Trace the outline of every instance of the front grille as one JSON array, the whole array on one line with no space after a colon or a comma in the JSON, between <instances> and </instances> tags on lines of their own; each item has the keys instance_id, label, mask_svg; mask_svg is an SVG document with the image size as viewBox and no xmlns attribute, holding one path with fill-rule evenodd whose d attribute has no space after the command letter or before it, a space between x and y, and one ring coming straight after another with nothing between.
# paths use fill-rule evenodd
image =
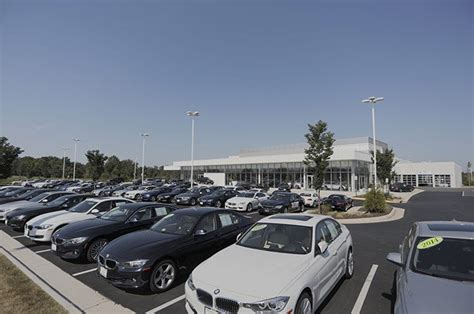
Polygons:
<instances>
[{"instance_id":1,"label":"front grille","mask_svg":"<svg viewBox=\"0 0 474 314\"><path fill-rule=\"evenodd\" d=\"M237 313L239 310L239 303L233 300L222 298L216 298L216 305L217 309L222 311L226 313Z\"/></svg>"},{"instance_id":2,"label":"front grille","mask_svg":"<svg viewBox=\"0 0 474 314\"><path fill-rule=\"evenodd\" d=\"M213 305L213 300L211 294L208 293L200 289L197 289L197 296L199 301L204 304L210 307L214 306Z\"/></svg>"},{"instance_id":3,"label":"front grille","mask_svg":"<svg viewBox=\"0 0 474 314\"><path fill-rule=\"evenodd\" d=\"M113 269L116 267L117 263L116 261L110 259L106 259L108 260L105 260L105 265L108 267L106 268Z\"/></svg>"},{"instance_id":4,"label":"front grille","mask_svg":"<svg viewBox=\"0 0 474 314\"><path fill-rule=\"evenodd\" d=\"M99 263L103 265L104 265L105 260L104 257L103 257L99 255Z\"/></svg>"}]
</instances>

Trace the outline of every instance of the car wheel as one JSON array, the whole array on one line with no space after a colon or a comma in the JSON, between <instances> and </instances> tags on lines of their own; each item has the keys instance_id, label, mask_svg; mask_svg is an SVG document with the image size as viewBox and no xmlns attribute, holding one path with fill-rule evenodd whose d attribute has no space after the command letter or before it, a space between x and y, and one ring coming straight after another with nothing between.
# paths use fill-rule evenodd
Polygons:
<instances>
[{"instance_id":1,"label":"car wheel","mask_svg":"<svg viewBox=\"0 0 474 314\"><path fill-rule=\"evenodd\" d=\"M348 279L349 279L353 276L354 270L354 265L352 249L350 247L347 255L346 264L345 278Z\"/></svg>"},{"instance_id":2,"label":"car wheel","mask_svg":"<svg viewBox=\"0 0 474 314\"><path fill-rule=\"evenodd\" d=\"M252 203L249 203L247 206L246 210L247 212L251 212L253 210L253 206Z\"/></svg>"},{"instance_id":3,"label":"car wheel","mask_svg":"<svg viewBox=\"0 0 474 314\"><path fill-rule=\"evenodd\" d=\"M307 292L303 292L299 298L297 302L295 310L295 314L311 314L313 313L312 308L312 301L311 297Z\"/></svg>"},{"instance_id":4,"label":"car wheel","mask_svg":"<svg viewBox=\"0 0 474 314\"><path fill-rule=\"evenodd\" d=\"M222 206L222 204L220 200L219 199L216 203L216 207L219 208L223 207Z\"/></svg>"},{"instance_id":5,"label":"car wheel","mask_svg":"<svg viewBox=\"0 0 474 314\"><path fill-rule=\"evenodd\" d=\"M190 202L190 204L191 206L195 206L196 204L196 199L192 198Z\"/></svg>"},{"instance_id":6,"label":"car wheel","mask_svg":"<svg viewBox=\"0 0 474 314\"><path fill-rule=\"evenodd\" d=\"M299 212L304 212L304 205L301 205L300 203L299 208Z\"/></svg>"},{"instance_id":7,"label":"car wheel","mask_svg":"<svg viewBox=\"0 0 474 314\"><path fill-rule=\"evenodd\" d=\"M92 263L97 262L98 256L100 252L108 243L109 242L105 239L96 239L88 246L86 257L88 261Z\"/></svg>"},{"instance_id":8,"label":"car wheel","mask_svg":"<svg viewBox=\"0 0 474 314\"><path fill-rule=\"evenodd\" d=\"M283 213L288 213L288 208L286 207L283 208Z\"/></svg>"},{"instance_id":9,"label":"car wheel","mask_svg":"<svg viewBox=\"0 0 474 314\"><path fill-rule=\"evenodd\" d=\"M173 261L169 260L164 260L157 264L154 268L151 276L150 283L150 290L155 293L160 293L165 291L172 287L177 275L177 269Z\"/></svg>"}]
</instances>

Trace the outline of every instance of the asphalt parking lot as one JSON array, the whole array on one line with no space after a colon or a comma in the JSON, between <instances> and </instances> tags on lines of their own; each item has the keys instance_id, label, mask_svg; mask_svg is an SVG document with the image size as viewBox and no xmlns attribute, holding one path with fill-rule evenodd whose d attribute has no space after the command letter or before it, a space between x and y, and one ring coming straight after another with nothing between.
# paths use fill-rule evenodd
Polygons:
<instances>
[{"instance_id":1,"label":"asphalt parking lot","mask_svg":"<svg viewBox=\"0 0 474 314\"><path fill-rule=\"evenodd\" d=\"M474 197L468 197L461 191L447 193L442 191L427 191L413 197L408 203L399 206L405 208L405 217L400 220L384 223L353 225L348 225L353 237L355 254L355 274L351 280L341 281L334 291L322 306L318 309L317 313L351 313L357 303L361 308L361 313L390 313L394 302L393 287L395 267L384 260L387 253L398 250L398 246L411 225L414 221L429 220L457 220L474 221ZM185 313L184 304L184 278L181 279L180 284L165 293L158 295L151 294L145 291L127 291L116 288L105 281L96 274L94 264L76 263L65 261L54 255L50 250L50 245L39 245L22 236L21 233L14 232L2 224L0 228L25 246L92 288L115 302L136 312ZM365 299L360 300L359 295L369 273L374 276ZM257 221L262 217L255 212L250 215Z\"/></svg>"}]
</instances>

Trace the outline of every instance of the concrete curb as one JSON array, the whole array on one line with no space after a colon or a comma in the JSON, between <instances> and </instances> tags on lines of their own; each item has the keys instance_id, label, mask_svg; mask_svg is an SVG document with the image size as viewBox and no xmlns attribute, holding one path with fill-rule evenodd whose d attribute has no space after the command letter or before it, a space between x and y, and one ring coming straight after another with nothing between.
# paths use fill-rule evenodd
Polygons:
<instances>
[{"instance_id":1,"label":"concrete curb","mask_svg":"<svg viewBox=\"0 0 474 314\"><path fill-rule=\"evenodd\" d=\"M406 203L414 196L423 192L425 191L420 189L416 189L412 192L408 193L390 192L393 195L401 198L401 200L399 201L386 201L386 203L393 204L401 204ZM358 200L363 201L366 199L359 197L355 196L354 195L353 200Z\"/></svg>"},{"instance_id":2,"label":"concrete curb","mask_svg":"<svg viewBox=\"0 0 474 314\"><path fill-rule=\"evenodd\" d=\"M92 289L51 263L25 247L19 242L12 238L4 232L0 230L0 248L5 256L17 267L21 270L34 282L46 292L57 302L63 306L69 313L133 313L133 312L113 302L96 291Z\"/></svg>"},{"instance_id":3,"label":"concrete curb","mask_svg":"<svg viewBox=\"0 0 474 314\"><path fill-rule=\"evenodd\" d=\"M405 210L403 208L399 208L393 207L391 212L389 214L381 216L375 217L360 218L338 219L337 220L343 224L364 224L379 223L393 221L401 219L404 217Z\"/></svg>"}]
</instances>

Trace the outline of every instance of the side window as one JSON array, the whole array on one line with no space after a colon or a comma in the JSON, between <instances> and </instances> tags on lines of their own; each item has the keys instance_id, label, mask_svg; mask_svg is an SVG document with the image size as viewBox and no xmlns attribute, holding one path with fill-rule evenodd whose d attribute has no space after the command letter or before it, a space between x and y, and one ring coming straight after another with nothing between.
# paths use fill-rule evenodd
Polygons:
<instances>
[{"instance_id":1,"label":"side window","mask_svg":"<svg viewBox=\"0 0 474 314\"><path fill-rule=\"evenodd\" d=\"M198 225L196 230L204 230L206 233L211 232L217 230L217 224L215 214L209 214L202 218Z\"/></svg>"},{"instance_id":2,"label":"side window","mask_svg":"<svg viewBox=\"0 0 474 314\"><path fill-rule=\"evenodd\" d=\"M218 215L222 228L239 223L239 219L237 216L230 213L219 213Z\"/></svg>"},{"instance_id":3,"label":"side window","mask_svg":"<svg viewBox=\"0 0 474 314\"><path fill-rule=\"evenodd\" d=\"M130 203L130 201L126 200L117 200L113 201L114 205L111 207L113 208L123 204Z\"/></svg>"},{"instance_id":4,"label":"side window","mask_svg":"<svg viewBox=\"0 0 474 314\"><path fill-rule=\"evenodd\" d=\"M323 222L319 222L316 229L316 239L315 243L317 244L323 241L325 241L328 243L330 243L332 241L330 231L329 232L327 225Z\"/></svg>"},{"instance_id":5,"label":"side window","mask_svg":"<svg viewBox=\"0 0 474 314\"><path fill-rule=\"evenodd\" d=\"M170 211L165 207L152 207L153 215L153 217L162 217L167 215Z\"/></svg>"},{"instance_id":6,"label":"side window","mask_svg":"<svg viewBox=\"0 0 474 314\"><path fill-rule=\"evenodd\" d=\"M143 209L139 209L130 219L130 221L136 222L149 220L152 219L152 209L150 208L141 208Z\"/></svg>"},{"instance_id":7,"label":"side window","mask_svg":"<svg viewBox=\"0 0 474 314\"><path fill-rule=\"evenodd\" d=\"M327 226L330 233L331 237L332 240L336 239L339 235L340 233L337 228L336 225L336 223L331 220L326 220L325 223Z\"/></svg>"},{"instance_id":8,"label":"side window","mask_svg":"<svg viewBox=\"0 0 474 314\"><path fill-rule=\"evenodd\" d=\"M257 193L256 197L257 196L259 198L263 197L266 195L262 193Z\"/></svg>"},{"instance_id":9,"label":"side window","mask_svg":"<svg viewBox=\"0 0 474 314\"><path fill-rule=\"evenodd\" d=\"M94 208L100 211L100 212L104 212L110 210L111 208L111 203L113 202L109 201L104 201L106 202L103 202L99 204Z\"/></svg>"}]
</instances>

